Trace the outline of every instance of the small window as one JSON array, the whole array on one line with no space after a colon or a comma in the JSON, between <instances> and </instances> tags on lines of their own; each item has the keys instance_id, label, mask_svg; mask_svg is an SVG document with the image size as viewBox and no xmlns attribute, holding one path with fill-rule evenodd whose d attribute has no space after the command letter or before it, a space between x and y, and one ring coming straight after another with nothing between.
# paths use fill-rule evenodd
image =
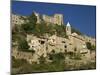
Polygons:
<instances>
[{"instance_id":1,"label":"small window","mask_svg":"<svg viewBox=\"0 0 100 75\"><path fill-rule=\"evenodd\" d=\"M62 41L62 43L65 43L65 41Z\"/></svg>"},{"instance_id":2,"label":"small window","mask_svg":"<svg viewBox=\"0 0 100 75\"><path fill-rule=\"evenodd\" d=\"M81 55L84 56L85 56L85 54Z\"/></svg>"},{"instance_id":3,"label":"small window","mask_svg":"<svg viewBox=\"0 0 100 75\"><path fill-rule=\"evenodd\" d=\"M65 49L65 52L67 52L67 49Z\"/></svg>"},{"instance_id":4,"label":"small window","mask_svg":"<svg viewBox=\"0 0 100 75\"><path fill-rule=\"evenodd\" d=\"M74 48L75 53L77 50L77 48Z\"/></svg>"},{"instance_id":5,"label":"small window","mask_svg":"<svg viewBox=\"0 0 100 75\"><path fill-rule=\"evenodd\" d=\"M66 44L64 47L65 48L67 48Z\"/></svg>"},{"instance_id":6,"label":"small window","mask_svg":"<svg viewBox=\"0 0 100 75\"><path fill-rule=\"evenodd\" d=\"M70 42L69 45L72 45Z\"/></svg>"},{"instance_id":7,"label":"small window","mask_svg":"<svg viewBox=\"0 0 100 75\"><path fill-rule=\"evenodd\" d=\"M39 41L38 39L39 43L41 43L40 39Z\"/></svg>"},{"instance_id":8,"label":"small window","mask_svg":"<svg viewBox=\"0 0 100 75\"><path fill-rule=\"evenodd\" d=\"M53 60L53 57L51 56L50 55L49 60Z\"/></svg>"},{"instance_id":9,"label":"small window","mask_svg":"<svg viewBox=\"0 0 100 75\"><path fill-rule=\"evenodd\" d=\"M18 52L17 55L20 55Z\"/></svg>"},{"instance_id":10,"label":"small window","mask_svg":"<svg viewBox=\"0 0 100 75\"><path fill-rule=\"evenodd\" d=\"M44 41L39 40L39 43L44 44L46 42Z\"/></svg>"},{"instance_id":11,"label":"small window","mask_svg":"<svg viewBox=\"0 0 100 75\"><path fill-rule=\"evenodd\" d=\"M54 43L55 39L53 39L53 41Z\"/></svg>"}]
</instances>

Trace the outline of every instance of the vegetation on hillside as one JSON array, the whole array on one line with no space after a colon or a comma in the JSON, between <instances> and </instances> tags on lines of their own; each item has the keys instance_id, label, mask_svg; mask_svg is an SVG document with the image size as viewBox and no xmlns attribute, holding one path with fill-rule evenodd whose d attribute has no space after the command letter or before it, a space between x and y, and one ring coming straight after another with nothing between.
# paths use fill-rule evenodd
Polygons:
<instances>
[{"instance_id":1,"label":"vegetation on hillside","mask_svg":"<svg viewBox=\"0 0 100 75\"><path fill-rule=\"evenodd\" d=\"M40 60L40 63L39 64L35 63L34 64L30 64L26 61L22 59L17 59L13 58L12 62L13 61L12 65L14 69L15 67L17 70L18 71L13 71L12 70L13 74L29 73L44 72L51 72L56 71L54 72L61 71L76 70L82 70L91 69L95 69L96 65L96 63L95 62L91 62L83 63L85 62L78 63L80 62L76 61L78 59L71 59L70 63L68 59L66 62L64 61L65 57L63 53L58 53L56 54L50 54L50 59L53 61L50 63L46 63L45 64L46 60L45 58L41 56L39 60Z\"/></svg>"},{"instance_id":2,"label":"vegetation on hillside","mask_svg":"<svg viewBox=\"0 0 100 75\"><path fill-rule=\"evenodd\" d=\"M24 39L20 39L22 40L18 41L18 49L21 50L25 50L29 49L29 46L26 40Z\"/></svg>"},{"instance_id":3,"label":"vegetation on hillside","mask_svg":"<svg viewBox=\"0 0 100 75\"><path fill-rule=\"evenodd\" d=\"M43 21L42 20L40 24L35 23L37 22L37 19L35 15L34 14L33 12L31 15L26 18L24 17L22 17L20 18L24 20L24 24L22 24L20 28L22 30L20 31L28 34L33 34L39 37L40 36L42 36L47 33L50 35L54 35L56 33L58 36L63 37L67 37L66 34L65 28L67 28L63 25L59 26L61 25L48 24Z\"/></svg>"},{"instance_id":4,"label":"vegetation on hillside","mask_svg":"<svg viewBox=\"0 0 100 75\"><path fill-rule=\"evenodd\" d=\"M92 50L96 50L96 46L92 45L90 42L86 42L86 45L88 49L92 51Z\"/></svg>"},{"instance_id":5,"label":"vegetation on hillside","mask_svg":"<svg viewBox=\"0 0 100 75\"><path fill-rule=\"evenodd\" d=\"M65 59L64 53L51 53L53 54L49 54L49 59L53 61L54 64L55 62L58 63L64 61Z\"/></svg>"}]
</instances>

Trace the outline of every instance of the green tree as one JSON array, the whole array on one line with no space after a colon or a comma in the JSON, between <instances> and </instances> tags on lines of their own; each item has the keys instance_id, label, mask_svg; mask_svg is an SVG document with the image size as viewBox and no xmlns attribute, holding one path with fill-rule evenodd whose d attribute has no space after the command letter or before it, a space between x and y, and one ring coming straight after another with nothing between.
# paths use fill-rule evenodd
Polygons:
<instances>
[{"instance_id":1,"label":"green tree","mask_svg":"<svg viewBox=\"0 0 100 75\"><path fill-rule=\"evenodd\" d=\"M55 24L55 28L58 36L63 37L67 37L66 34L66 29L65 25L60 25L62 26L56 25Z\"/></svg>"},{"instance_id":2,"label":"green tree","mask_svg":"<svg viewBox=\"0 0 100 75\"><path fill-rule=\"evenodd\" d=\"M87 48L91 50L95 50L96 48L97 47L93 45L89 42L86 42L86 44Z\"/></svg>"},{"instance_id":3,"label":"green tree","mask_svg":"<svg viewBox=\"0 0 100 75\"><path fill-rule=\"evenodd\" d=\"M24 20L24 24L21 25L22 32L23 31L27 33L32 33L34 29L37 24L36 25L37 21L37 18L34 13L34 11L30 16L24 17L22 17L20 18Z\"/></svg>"},{"instance_id":4,"label":"green tree","mask_svg":"<svg viewBox=\"0 0 100 75\"><path fill-rule=\"evenodd\" d=\"M54 63L57 62L58 63L63 61L65 58L64 54L62 53L52 53L54 54L49 54L49 55L50 61L51 59Z\"/></svg>"},{"instance_id":5,"label":"green tree","mask_svg":"<svg viewBox=\"0 0 100 75\"><path fill-rule=\"evenodd\" d=\"M91 49L91 43L90 42L86 42L86 45L88 49Z\"/></svg>"},{"instance_id":6,"label":"green tree","mask_svg":"<svg viewBox=\"0 0 100 75\"><path fill-rule=\"evenodd\" d=\"M33 25L36 25L37 21L37 18L35 14L34 15L34 11L30 16L27 17L29 23Z\"/></svg>"},{"instance_id":7,"label":"green tree","mask_svg":"<svg viewBox=\"0 0 100 75\"><path fill-rule=\"evenodd\" d=\"M22 39L18 41L18 49L21 50L26 50L30 47L29 46L26 40L24 39Z\"/></svg>"}]
</instances>

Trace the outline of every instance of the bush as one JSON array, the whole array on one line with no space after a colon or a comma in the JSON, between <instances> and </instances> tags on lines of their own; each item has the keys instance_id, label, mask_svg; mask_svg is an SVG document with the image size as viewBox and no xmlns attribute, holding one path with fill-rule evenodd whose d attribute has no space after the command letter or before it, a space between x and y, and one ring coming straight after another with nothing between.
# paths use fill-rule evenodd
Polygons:
<instances>
[{"instance_id":1,"label":"bush","mask_svg":"<svg viewBox=\"0 0 100 75\"><path fill-rule=\"evenodd\" d=\"M67 54L68 56L72 57L76 54L73 52L67 52Z\"/></svg>"},{"instance_id":2,"label":"bush","mask_svg":"<svg viewBox=\"0 0 100 75\"><path fill-rule=\"evenodd\" d=\"M60 63L58 62L64 61L65 57L63 53L57 53L53 54L49 54L49 58L54 62Z\"/></svg>"},{"instance_id":3,"label":"bush","mask_svg":"<svg viewBox=\"0 0 100 75\"><path fill-rule=\"evenodd\" d=\"M76 60L81 60L81 54L79 53L75 53L74 58Z\"/></svg>"},{"instance_id":4,"label":"bush","mask_svg":"<svg viewBox=\"0 0 100 75\"><path fill-rule=\"evenodd\" d=\"M22 24L21 27L22 31L26 33L32 33L35 26L32 24L26 23L28 24Z\"/></svg>"},{"instance_id":5,"label":"bush","mask_svg":"<svg viewBox=\"0 0 100 75\"><path fill-rule=\"evenodd\" d=\"M22 66L22 65L27 63L27 61L23 59L15 59L12 55L12 68L18 68Z\"/></svg>"},{"instance_id":6,"label":"bush","mask_svg":"<svg viewBox=\"0 0 100 75\"><path fill-rule=\"evenodd\" d=\"M18 42L18 49L21 50L28 50L29 48L29 46L26 40L24 39L20 39Z\"/></svg>"},{"instance_id":7,"label":"bush","mask_svg":"<svg viewBox=\"0 0 100 75\"><path fill-rule=\"evenodd\" d=\"M97 47L93 45L89 42L86 42L86 45L89 50L95 50L96 48Z\"/></svg>"},{"instance_id":8,"label":"bush","mask_svg":"<svg viewBox=\"0 0 100 75\"><path fill-rule=\"evenodd\" d=\"M37 24L36 25L37 19L37 18L33 12L30 16L27 16L27 18L22 17L20 18L24 20L24 24L21 25L21 31L23 31L27 33L32 33L34 29Z\"/></svg>"},{"instance_id":9,"label":"bush","mask_svg":"<svg viewBox=\"0 0 100 75\"><path fill-rule=\"evenodd\" d=\"M46 62L46 58L42 56L40 56L39 60L40 64L44 64Z\"/></svg>"}]
</instances>

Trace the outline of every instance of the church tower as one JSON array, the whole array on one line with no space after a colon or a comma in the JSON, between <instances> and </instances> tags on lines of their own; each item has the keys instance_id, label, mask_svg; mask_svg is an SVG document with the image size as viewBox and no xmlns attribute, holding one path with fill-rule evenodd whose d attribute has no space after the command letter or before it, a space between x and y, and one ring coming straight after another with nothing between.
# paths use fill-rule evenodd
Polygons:
<instances>
[{"instance_id":1,"label":"church tower","mask_svg":"<svg viewBox=\"0 0 100 75\"><path fill-rule=\"evenodd\" d=\"M71 26L69 22L68 22L66 26L66 35L69 36L71 35Z\"/></svg>"}]
</instances>

